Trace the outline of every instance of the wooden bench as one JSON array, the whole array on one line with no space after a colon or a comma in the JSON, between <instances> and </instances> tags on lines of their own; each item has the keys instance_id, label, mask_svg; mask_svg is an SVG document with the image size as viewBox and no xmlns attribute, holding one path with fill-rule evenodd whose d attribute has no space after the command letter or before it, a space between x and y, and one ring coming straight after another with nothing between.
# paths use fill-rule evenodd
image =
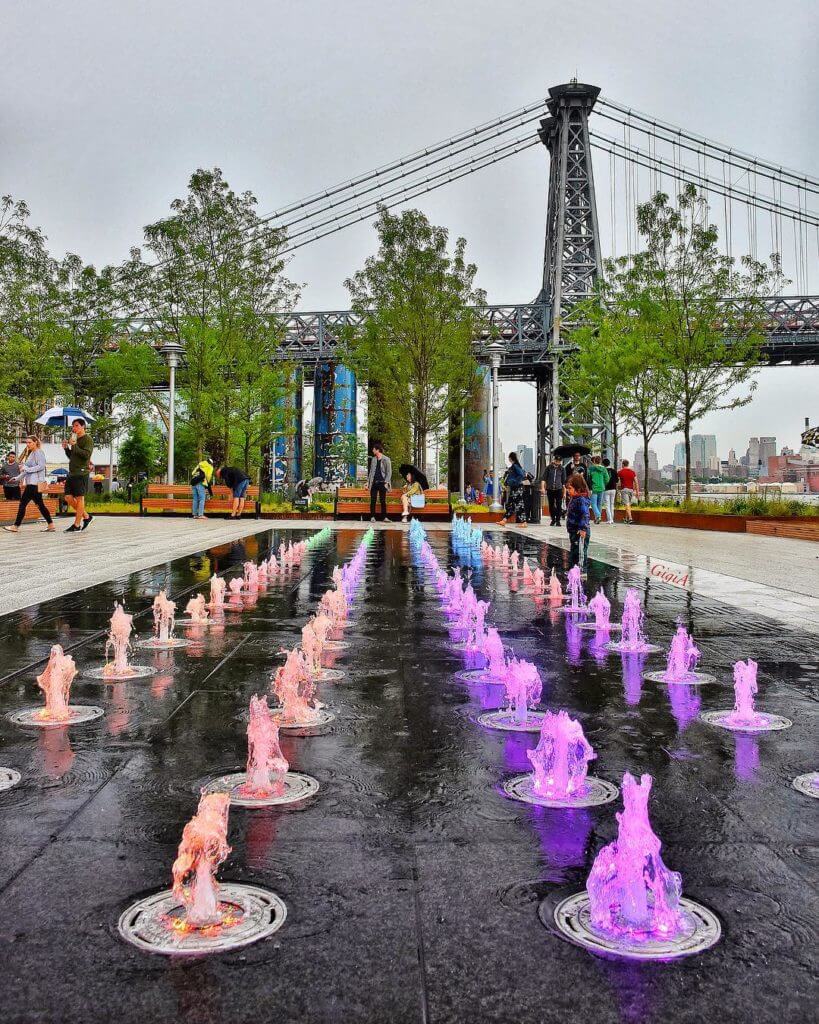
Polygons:
<instances>
[{"instance_id":1,"label":"wooden bench","mask_svg":"<svg viewBox=\"0 0 819 1024\"><path fill-rule=\"evenodd\" d=\"M145 515L149 513L192 515L192 489L190 484L148 484L146 493L140 500L140 514ZM233 504L232 490L224 485L213 485L213 497L207 496L205 507L205 515L231 513ZM247 502L243 515L259 517L261 511L260 492L258 486L249 486L246 495Z\"/></svg>"},{"instance_id":2,"label":"wooden bench","mask_svg":"<svg viewBox=\"0 0 819 1024\"><path fill-rule=\"evenodd\" d=\"M334 506L334 518L339 519L345 517L356 517L370 519L370 491L366 488L347 487L337 489ZM445 489L430 490L424 492L426 500L425 507L420 509L410 509L410 516L418 518L450 520L452 512L449 492ZM387 518L400 518L402 513L401 496L402 490L392 488L387 494ZM376 503L376 516L380 516L380 503Z\"/></svg>"},{"instance_id":3,"label":"wooden bench","mask_svg":"<svg viewBox=\"0 0 819 1024\"><path fill-rule=\"evenodd\" d=\"M819 541L819 517L801 519L795 518L789 521L774 520L770 521L760 520L747 520L746 525L746 532L750 534L817 541Z\"/></svg>"},{"instance_id":4,"label":"wooden bench","mask_svg":"<svg viewBox=\"0 0 819 1024\"><path fill-rule=\"evenodd\" d=\"M19 505L19 500L5 500L0 493L0 522L11 524L15 521ZM33 503L29 503L24 515L24 523L35 522L41 518L40 510ZM58 513L58 500L43 494L43 500L53 519Z\"/></svg>"}]
</instances>

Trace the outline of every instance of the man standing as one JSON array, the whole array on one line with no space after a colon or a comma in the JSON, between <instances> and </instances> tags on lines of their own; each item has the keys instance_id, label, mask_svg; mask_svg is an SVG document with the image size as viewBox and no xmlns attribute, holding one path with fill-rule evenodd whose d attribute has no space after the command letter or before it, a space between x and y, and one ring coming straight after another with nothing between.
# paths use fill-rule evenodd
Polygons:
<instances>
[{"instance_id":1,"label":"man standing","mask_svg":"<svg viewBox=\"0 0 819 1024\"><path fill-rule=\"evenodd\" d=\"M548 502L550 518L550 525L559 527L561 523L563 499L566 480L566 475L559 456L553 455L550 463L546 470L545 479L545 486Z\"/></svg>"},{"instance_id":2,"label":"man standing","mask_svg":"<svg viewBox=\"0 0 819 1024\"><path fill-rule=\"evenodd\" d=\"M19 501L21 497L20 481L22 473L21 467L14 452L9 452L7 456L7 461L0 469L0 479L1 480L5 499Z\"/></svg>"},{"instance_id":3,"label":"man standing","mask_svg":"<svg viewBox=\"0 0 819 1024\"><path fill-rule=\"evenodd\" d=\"M85 421L81 418L77 418L72 421L72 434L70 439L63 442L63 447L69 459L68 474L65 483L65 500L75 512L74 523L64 532L80 532L89 526L95 516L85 511L85 498L88 492L91 457L93 453L93 442L91 436L87 433Z\"/></svg>"},{"instance_id":4,"label":"man standing","mask_svg":"<svg viewBox=\"0 0 819 1024\"><path fill-rule=\"evenodd\" d=\"M588 474L587 466L581 461L581 457L579 453L575 452L570 462L564 467L565 479L568 481L573 475L577 474L581 475L588 486Z\"/></svg>"},{"instance_id":5,"label":"man standing","mask_svg":"<svg viewBox=\"0 0 819 1024\"><path fill-rule=\"evenodd\" d=\"M383 453L383 447L379 442L372 446L373 457L371 460L368 475L368 487L370 491L370 504L371 522L375 522L375 509L377 497L380 501L380 505L382 521L387 519L387 492L391 486L391 459Z\"/></svg>"},{"instance_id":6,"label":"man standing","mask_svg":"<svg viewBox=\"0 0 819 1024\"><path fill-rule=\"evenodd\" d=\"M233 501L230 518L241 518L246 500L246 496L250 483L250 477L242 470L236 467L221 466L216 470L215 475L220 482L231 488Z\"/></svg>"},{"instance_id":7,"label":"man standing","mask_svg":"<svg viewBox=\"0 0 819 1024\"><path fill-rule=\"evenodd\" d=\"M621 496L625 506L625 523L633 524L631 507L633 499L640 500L639 482L635 471L630 468L628 459L622 459L622 467L618 473L618 478L621 488Z\"/></svg>"}]
</instances>

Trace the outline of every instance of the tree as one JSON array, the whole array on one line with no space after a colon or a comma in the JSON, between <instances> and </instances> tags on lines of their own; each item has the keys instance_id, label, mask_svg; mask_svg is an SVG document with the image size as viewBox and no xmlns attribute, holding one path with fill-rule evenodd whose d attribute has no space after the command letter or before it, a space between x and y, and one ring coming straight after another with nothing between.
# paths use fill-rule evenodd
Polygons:
<instances>
[{"instance_id":1,"label":"tree","mask_svg":"<svg viewBox=\"0 0 819 1024\"><path fill-rule=\"evenodd\" d=\"M719 252L717 227L707 223L708 205L693 185L685 185L673 207L662 192L637 208L637 225L647 247L621 268L630 294L636 300L632 314L642 322L638 329L649 342L672 399L676 426L684 435L686 466L686 500L691 498L691 464L690 441L692 424L711 411L735 409L751 401L766 316L761 298L781 287L782 275L778 256L772 255L770 266L747 255L738 264Z\"/></svg>"},{"instance_id":2,"label":"tree","mask_svg":"<svg viewBox=\"0 0 819 1024\"><path fill-rule=\"evenodd\" d=\"M145 247L159 268L143 260L142 252L136 248L122 270L127 302L146 319L146 337L156 345L171 339L184 346L184 364L179 374L179 415L188 423L199 452L206 450L218 461L229 460L234 443L248 466L261 463L272 378L279 372L275 368L281 332L275 315L296 302L297 288L283 276L285 232L262 224L256 211L256 198L249 192L233 193L219 169L197 170L190 179L187 196L171 203L171 215L145 228Z\"/></svg>"},{"instance_id":3,"label":"tree","mask_svg":"<svg viewBox=\"0 0 819 1024\"><path fill-rule=\"evenodd\" d=\"M126 479L130 477L137 478L142 474L151 477L158 469L160 464L160 455L156 435L149 427L145 419L141 414L136 414L131 421L128 432L119 449L118 458L118 475Z\"/></svg>"},{"instance_id":4,"label":"tree","mask_svg":"<svg viewBox=\"0 0 819 1024\"><path fill-rule=\"evenodd\" d=\"M627 431L641 436L645 471L644 492L645 501L650 498L649 446L655 436L666 431L675 418L675 405L669 389L663 349L653 331L650 319L641 315L643 293L633 280L629 260L623 259L606 262L604 280L600 284L596 295L582 311L582 326L573 332L570 339L578 348L568 361L565 375L572 393L579 396L582 408L595 408L614 422L615 448L616 455L618 423Z\"/></svg>"},{"instance_id":5,"label":"tree","mask_svg":"<svg viewBox=\"0 0 819 1024\"><path fill-rule=\"evenodd\" d=\"M368 454L366 445L358 439L357 434L352 433L336 438L329 446L328 455L334 464L342 468L346 479L355 480L357 467L366 466Z\"/></svg>"},{"instance_id":6,"label":"tree","mask_svg":"<svg viewBox=\"0 0 819 1024\"><path fill-rule=\"evenodd\" d=\"M6 441L33 430L36 417L50 404L63 385L64 375L57 351L57 336L53 305L55 264L48 254L43 233L28 223L29 211L26 204L7 195L0 198L0 379L4 383L0 393L0 433Z\"/></svg>"},{"instance_id":7,"label":"tree","mask_svg":"<svg viewBox=\"0 0 819 1024\"><path fill-rule=\"evenodd\" d=\"M473 287L477 267L465 261L465 240L459 237L451 254L448 249L448 232L444 228L431 225L422 212L410 209L394 216L381 207L376 224L379 241L379 252L366 260L364 267L345 282L351 296L353 310L363 318L360 325L346 333L344 359L372 388L379 401L368 403L370 430L376 429L380 417L408 424L412 440L412 461L421 468L426 467L428 438L443 427L451 412L461 409L476 387L476 366L471 349L476 326L470 304L483 302L484 294Z\"/></svg>"}]
</instances>

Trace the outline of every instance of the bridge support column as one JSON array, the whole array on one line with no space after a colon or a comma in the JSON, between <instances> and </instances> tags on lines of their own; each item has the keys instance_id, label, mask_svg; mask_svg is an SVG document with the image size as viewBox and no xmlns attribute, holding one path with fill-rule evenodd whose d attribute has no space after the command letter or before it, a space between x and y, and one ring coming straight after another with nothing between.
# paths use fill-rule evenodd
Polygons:
<instances>
[{"instance_id":1,"label":"bridge support column","mask_svg":"<svg viewBox=\"0 0 819 1024\"><path fill-rule=\"evenodd\" d=\"M274 487L280 487L286 484L294 485L302 477L303 390L303 371L298 367L276 404L283 417L283 422L274 442L274 455L273 478Z\"/></svg>"},{"instance_id":2,"label":"bridge support column","mask_svg":"<svg viewBox=\"0 0 819 1024\"><path fill-rule=\"evenodd\" d=\"M314 426L315 474L327 480L355 474L356 466L351 463L347 467L343 464L334 465L334 460L330 453L330 448L334 441L344 439L349 435L355 436L357 431L357 392L355 374L339 363L326 361L318 364L315 372L314 395Z\"/></svg>"}]
</instances>

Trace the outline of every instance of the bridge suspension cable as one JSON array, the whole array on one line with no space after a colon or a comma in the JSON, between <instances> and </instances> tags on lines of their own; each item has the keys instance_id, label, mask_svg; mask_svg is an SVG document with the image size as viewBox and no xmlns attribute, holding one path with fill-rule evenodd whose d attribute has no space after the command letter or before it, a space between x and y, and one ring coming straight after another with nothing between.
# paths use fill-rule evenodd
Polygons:
<instances>
[{"instance_id":1,"label":"bridge suspension cable","mask_svg":"<svg viewBox=\"0 0 819 1024\"><path fill-rule=\"evenodd\" d=\"M600 95L595 110L595 114L621 123L629 123L636 130L655 135L669 142L674 141L679 147L702 153L706 149L718 154L714 159L726 159L740 169L754 169L757 173L770 172L776 177L804 190L819 194L819 178L774 163L725 145L620 104ZM600 107L615 111L622 116L616 118L604 112Z\"/></svg>"},{"instance_id":2,"label":"bridge suspension cable","mask_svg":"<svg viewBox=\"0 0 819 1024\"><path fill-rule=\"evenodd\" d=\"M766 210L808 225L819 226L819 214L797 206L793 206L761 195L753 189L746 190L711 177L690 167L665 160L653 154L597 132L589 132L593 147L654 172L659 171L675 180L692 182L705 190L757 208Z\"/></svg>"}]
</instances>

